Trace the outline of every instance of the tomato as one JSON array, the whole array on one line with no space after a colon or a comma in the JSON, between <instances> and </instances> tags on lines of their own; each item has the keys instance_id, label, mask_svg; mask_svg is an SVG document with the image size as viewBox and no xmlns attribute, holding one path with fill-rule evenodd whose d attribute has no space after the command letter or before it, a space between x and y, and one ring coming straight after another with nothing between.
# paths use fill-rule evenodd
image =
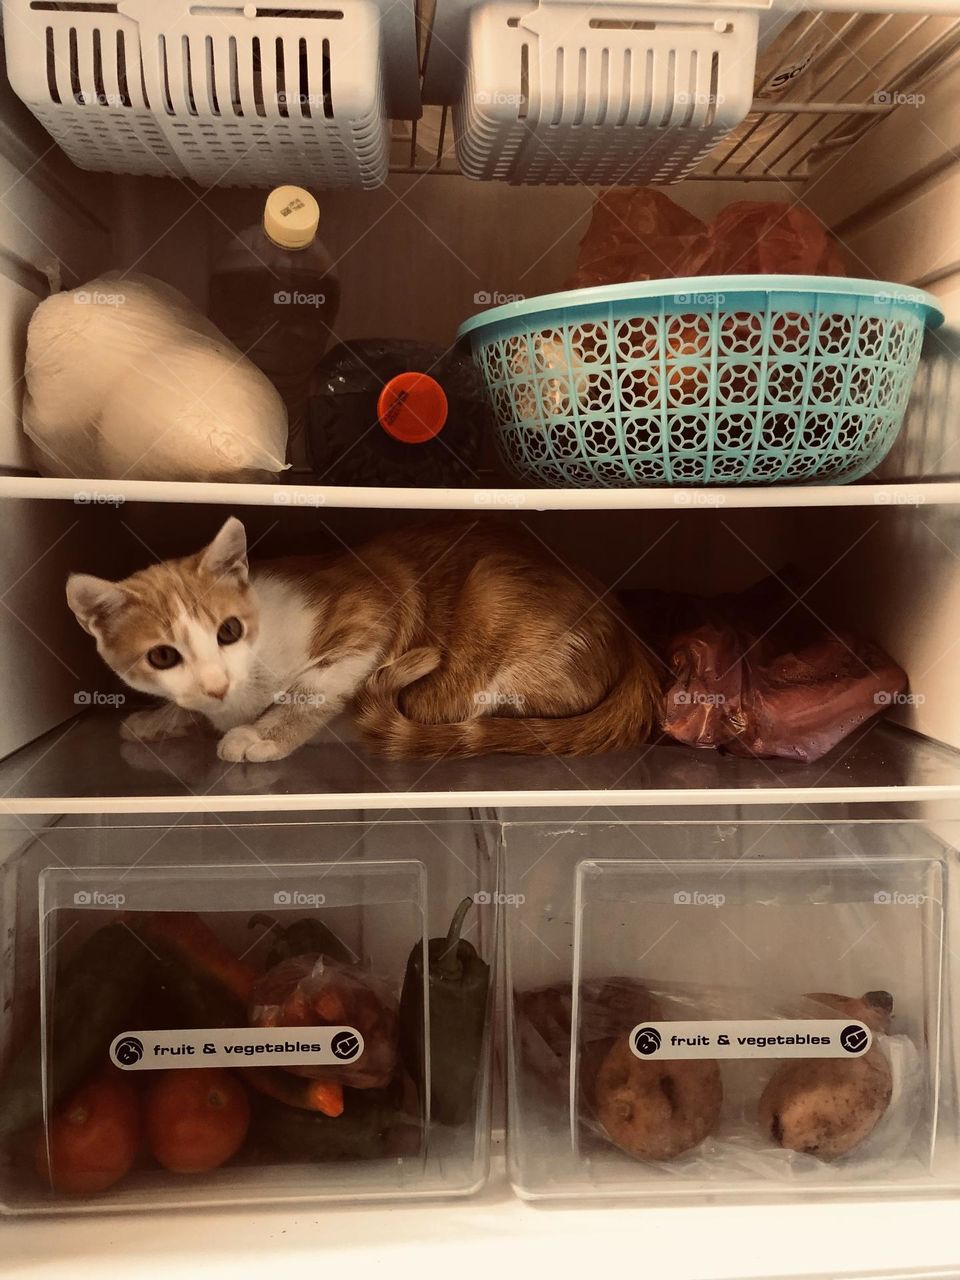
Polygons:
<instances>
[{"instance_id":1,"label":"tomato","mask_svg":"<svg viewBox=\"0 0 960 1280\"><path fill-rule=\"evenodd\" d=\"M226 1070L192 1068L167 1071L150 1085L146 1105L146 1130L151 1151L159 1163L172 1172L187 1174L207 1172L218 1167L234 1155L243 1143L249 1125L250 1111L248 1096L243 1085Z\"/></svg>"},{"instance_id":2,"label":"tomato","mask_svg":"<svg viewBox=\"0 0 960 1280\"><path fill-rule=\"evenodd\" d=\"M35 1151L35 1162L39 1175L57 1191L71 1194L92 1194L106 1190L126 1174L135 1162L141 1144L141 1126L138 1095L133 1083L119 1075L111 1073L99 1076L76 1091L51 1117L47 1135L40 1134Z\"/></svg>"}]
</instances>

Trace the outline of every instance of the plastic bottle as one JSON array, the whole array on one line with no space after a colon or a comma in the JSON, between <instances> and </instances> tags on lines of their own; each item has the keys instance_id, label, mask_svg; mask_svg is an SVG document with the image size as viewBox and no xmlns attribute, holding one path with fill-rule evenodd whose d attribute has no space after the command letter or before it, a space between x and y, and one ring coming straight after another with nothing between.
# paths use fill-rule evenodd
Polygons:
<instances>
[{"instance_id":1,"label":"plastic bottle","mask_svg":"<svg viewBox=\"0 0 960 1280\"><path fill-rule=\"evenodd\" d=\"M490 405L476 366L465 352L405 339L362 339L336 345L315 370L308 410L307 432L311 466L318 483L370 486L439 487L476 483L485 441L491 437Z\"/></svg>"},{"instance_id":2,"label":"plastic bottle","mask_svg":"<svg viewBox=\"0 0 960 1280\"><path fill-rule=\"evenodd\" d=\"M315 198L301 187L285 186L273 190L266 200L262 224L248 228L234 239L216 264L210 281L209 316L219 329L270 379L287 404L290 432L289 457L295 464L303 459L302 432L311 375L331 341L340 301L339 282L329 253L317 236L321 211Z\"/></svg>"}]
</instances>

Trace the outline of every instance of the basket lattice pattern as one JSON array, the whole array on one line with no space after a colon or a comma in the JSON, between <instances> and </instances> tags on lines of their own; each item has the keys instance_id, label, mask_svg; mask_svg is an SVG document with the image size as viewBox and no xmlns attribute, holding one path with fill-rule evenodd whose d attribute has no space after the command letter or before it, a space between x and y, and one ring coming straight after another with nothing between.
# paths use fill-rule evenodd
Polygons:
<instances>
[{"instance_id":1,"label":"basket lattice pattern","mask_svg":"<svg viewBox=\"0 0 960 1280\"><path fill-rule=\"evenodd\" d=\"M636 314L640 305L606 306L540 329L503 325L495 338L484 335L475 351L494 405L500 449L507 463L525 481L547 486L722 485L799 481L844 482L869 473L891 447L905 411L923 340L923 316L913 307L846 296L806 311L778 299L763 307L727 309L720 303L694 310L682 298L674 307L664 302L654 314Z\"/></svg>"}]
</instances>

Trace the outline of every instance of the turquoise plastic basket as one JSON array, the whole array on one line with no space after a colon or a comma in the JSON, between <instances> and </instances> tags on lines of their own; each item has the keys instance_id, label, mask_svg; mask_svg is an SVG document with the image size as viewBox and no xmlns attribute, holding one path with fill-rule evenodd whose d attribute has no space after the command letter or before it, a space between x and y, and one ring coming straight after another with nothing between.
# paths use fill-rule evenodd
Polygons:
<instances>
[{"instance_id":1,"label":"turquoise plastic basket","mask_svg":"<svg viewBox=\"0 0 960 1280\"><path fill-rule=\"evenodd\" d=\"M877 466L892 446L904 415L926 328L943 323L936 299L922 291L866 280L785 275L696 278L631 283L541 296L488 310L462 324L492 401L501 453L523 481L553 487L770 484L800 481L842 483L860 478Z\"/></svg>"}]
</instances>

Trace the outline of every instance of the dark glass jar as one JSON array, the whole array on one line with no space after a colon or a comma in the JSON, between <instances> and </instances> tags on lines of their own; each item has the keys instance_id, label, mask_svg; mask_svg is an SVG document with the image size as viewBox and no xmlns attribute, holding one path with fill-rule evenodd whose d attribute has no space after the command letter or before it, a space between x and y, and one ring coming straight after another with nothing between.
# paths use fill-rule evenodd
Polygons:
<instances>
[{"instance_id":1,"label":"dark glass jar","mask_svg":"<svg viewBox=\"0 0 960 1280\"><path fill-rule=\"evenodd\" d=\"M491 429L490 409L483 383L470 355L460 350L446 351L440 346L408 340L367 339L338 344L325 357L314 373L307 415L310 464L317 483L365 486L450 487L476 483L485 443Z\"/></svg>"}]
</instances>

